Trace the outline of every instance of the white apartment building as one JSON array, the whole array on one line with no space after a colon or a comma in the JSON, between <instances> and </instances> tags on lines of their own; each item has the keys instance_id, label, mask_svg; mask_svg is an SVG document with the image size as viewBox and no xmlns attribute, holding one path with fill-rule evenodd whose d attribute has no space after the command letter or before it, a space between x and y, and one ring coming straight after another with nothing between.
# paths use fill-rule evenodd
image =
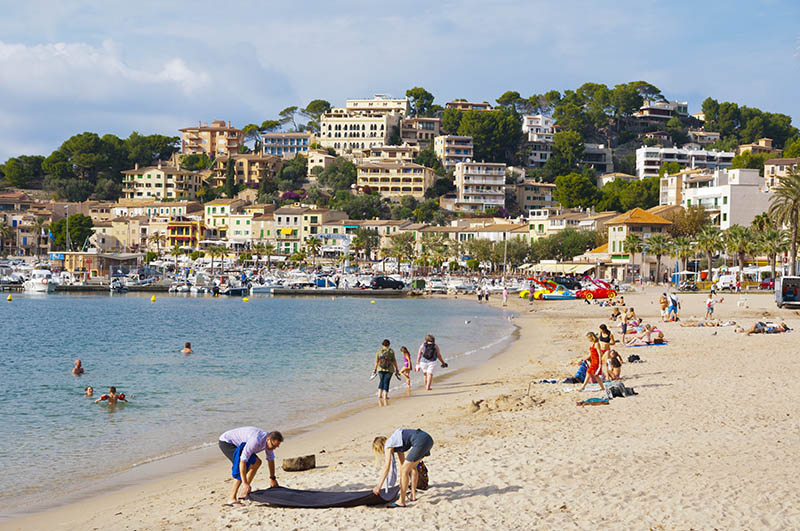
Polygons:
<instances>
[{"instance_id":1,"label":"white apartment building","mask_svg":"<svg viewBox=\"0 0 800 531\"><path fill-rule=\"evenodd\" d=\"M351 112L383 113L385 114L398 113L404 116L408 115L410 111L409 101L407 97L401 98L393 98L389 95L381 94L376 94L370 99L350 99L346 100L346 110Z\"/></svg>"},{"instance_id":2,"label":"white apartment building","mask_svg":"<svg viewBox=\"0 0 800 531\"><path fill-rule=\"evenodd\" d=\"M712 222L723 230L735 224L749 226L757 214L768 211L771 193L764 190L763 181L758 169L724 169L712 171L684 172L680 175L665 176L661 180L661 197L677 198L679 205L685 207L702 206L710 213ZM674 189L665 192L670 186Z\"/></svg>"},{"instance_id":3,"label":"white apartment building","mask_svg":"<svg viewBox=\"0 0 800 531\"><path fill-rule=\"evenodd\" d=\"M390 113L369 111L351 111L341 108L335 108L324 114L321 119L319 142L323 148L332 148L340 154L348 153L354 150L374 147L387 144L395 128L399 130L402 114L396 111Z\"/></svg>"},{"instance_id":4,"label":"white apartment building","mask_svg":"<svg viewBox=\"0 0 800 531\"><path fill-rule=\"evenodd\" d=\"M358 165L357 184L359 188L368 187L373 190L377 190L381 196L394 200L398 200L404 196L411 196L418 200L423 200L425 191L434 184L435 176L433 170L412 162L401 161L367 162Z\"/></svg>"},{"instance_id":5,"label":"white apartment building","mask_svg":"<svg viewBox=\"0 0 800 531\"><path fill-rule=\"evenodd\" d=\"M777 158L766 160L764 168L764 182L766 189L770 189L777 185L780 178L785 177L790 169L800 165L800 158Z\"/></svg>"},{"instance_id":6,"label":"white apartment building","mask_svg":"<svg viewBox=\"0 0 800 531\"><path fill-rule=\"evenodd\" d=\"M688 116L688 102L668 101L655 101L645 100L639 110L633 114L634 117L653 122L665 122L674 116Z\"/></svg>"},{"instance_id":7,"label":"white apartment building","mask_svg":"<svg viewBox=\"0 0 800 531\"><path fill-rule=\"evenodd\" d=\"M174 217L178 216L185 217L193 214L202 215L203 208L200 203L196 202L183 201L163 202L148 202L125 200L121 199L117 203L113 204L112 210L114 218L123 217L130 217L145 216L149 218L156 216L170 216Z\"/></svg>"},{"instance_id":8,"label":"white apartment building","mask_svg":"<svg viewBox=\"0 0 800 531\"><path fill-rule=\"evenodd\" d=\"M700 168L713 170L731 167L734 153L722 151L709 151L702 149L670 148L656 146L652 147L643 146L636 150L636 166L638 179L642 179L646 177L657 176L663 163L670 162L676 162L682 166L692 169Z\"/></svg>"},{"instance_id":9,"label":"white apartment building","mask_svg":"<svg viewBox=\"0 0 800 531\"><path fill-rule=\"evenodd\" d=\"M467 162L472 160L474 151L473 140L471 136L442 135L434 138L434 151L441 162L446 171L454 171L458 162Z\"/></svg>"},{"instance_id":10,"label":"white apartment building","mask_svg":"<svg viewBox=\"0 0 800 531\"><path fill-rule=\"evenodd\" d=\"M419 155L420 149L419 145L411 145L405 144L400 146L387 146L385 145L356 150L352 154L352 159L355 164L359 164L367 162L375 162L398 161L413 162L415 158Z\"/></svg>"},{"instance_id":11,"label":"white apartment building","mask_svg":"<svg viewBox=\"0 0 800 531\"><path fill-rule=\"evenodd\" d=\"M552 152L554 129L554 122L552 118L544 115L529 115L523 116L522 131L528 136L525 144L529 149L528 162L527 167L540 167L544 165L549 158Z\"/></svg>"},{"instance_id":12,"label":"white apartment building","mask_svg":"<svg viewBox=\"0 0 800 531\"><path fill-rule=\"evenodd\" d=\"M597 186L601 188L606 185L617 180L623 180L628 182L638 180L636 176L618 172L614 172L610 173L607 173L597 176Z\"/></svg>"},{"instance_id":13,"label":"white apartment building","mask_svg":"<svg viewBox=\"0 0 800 531\"><path fill-rule=\"evenodd\" d=\"M455 168L456 201L455 208L460 211L483 211L489 208L505 208L505 179L506 163L468 162L458 162Z\"/></svg>"}]
</instances>

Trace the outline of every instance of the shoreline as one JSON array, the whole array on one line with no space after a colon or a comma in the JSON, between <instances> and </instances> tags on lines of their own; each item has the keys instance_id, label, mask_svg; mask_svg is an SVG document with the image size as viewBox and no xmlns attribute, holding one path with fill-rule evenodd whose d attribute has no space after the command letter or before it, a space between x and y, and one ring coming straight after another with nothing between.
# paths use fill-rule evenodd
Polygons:
<instances>
[{"instance_id":1,"label":"shoreline","mask_svg":"<svg viewBox=\"0 0 800 531\"><path fill-rule=\"evenodd\" d=\"M58 497L55 502L33 504L23 511L12 510L0 516L0 530L18 522L85 504L99 503L106 495L105 490L123 488L122 492L160 482L174 473L187 474L211 469L220 461L218 447L213 441L197 447L187 447L134 464L96 480L92 487L79 492ZM333 410L320 420L288 429L281 429L287 439L296 440L310 436L332 423L344 422L351 417L375 407L373 403L374 392L349 400L341 400L336 404L324 407ZM493 342L451 357L444 356L448 361L468 359L479 350L498 348L486 359L460 368L450 369L445 373L436 374L436 382L444 382L465 372L477 370L489 361L503 354L519 337L519 326L512 323L512 329L509 334ZM404 382L392 379L392 400L399 402L407 399ZM475 302L471 299L429 294L418 299L442 299ZM412 373L412 392L419 392L422 388L420 373ZM386 293L375 293L376 296L391 297L394 291L390 290ZM498 310L508 310L496 304L491 305ZM276 454L276 467L281 457ZM517 312L509 312L515 317Z\"/></svg>"},{"instance_id":2,"label":"shoreline","mask_svg":"<svg viewBox=\"0 0 800 531\"><path fill-rule=\"evenodd\" d=\"M282 487L313 490L371 490L378 475L370 443L375 435L388 435L397 427L421 428L433 435L435 446L426 461L432 484L407 510L386 512L381 506L317 510L281 509L250 503L238 510L222 507L230 487L230 466L220 454L214 464L45 513L0 524L1 529L72 529L76 528L193 529L323 528L374 529L387 526L450 529L501 527L505 529L610 527L663 529L718 528L753 529L799 528L800 519L793 502L800 481L786 464L800 459L800 425L791 404L800 399L792 334L745 336L727 328L680 327L704 315L704 294L682 296L681 323L660 323L657 301L661 288L624 295L639 316L663 329L670 344L657 348L618 348L626 360L629 353L642 356L644 363L623 364L623 382L639 394L599 407L576 407L576 401L600 395L560 384L531 383L550 378L562 379L576 370L569 362L587 354L586 333L605 321L618 336L617 324L608 321L609 309L576 301L509 302L508 310L517 312L518 337L505 351L482 364L446 379L435 378L433 391L393 401L388 408L371 407L326 424L313 432L287 439L277 452L277 459L315 453L318 467L305 472L276 472ZM739 298L729 297L715 309L716 317L748 326L757 320L782 319L792 328L800 327L798 313L776 309L768 294ZM253 482L256 489L266 487L265 476Z\"/></svg>"}]
</instances>

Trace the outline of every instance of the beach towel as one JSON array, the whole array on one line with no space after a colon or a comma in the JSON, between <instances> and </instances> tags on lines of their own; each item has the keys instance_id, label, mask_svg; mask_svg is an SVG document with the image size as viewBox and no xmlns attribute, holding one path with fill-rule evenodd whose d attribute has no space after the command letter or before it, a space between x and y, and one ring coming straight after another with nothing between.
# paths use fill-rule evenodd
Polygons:
<instances>
[{"instance_id":1,"label":"beach towel","mask_svg":"<svg viewBox=\"0 0 800 531\"><path fill-rule=\"evenodd\" d=\"M609 405L609 398L588 398L590 399L583 400L576 403L576 405L580 406L595 405Z\"/></svg>"},{"instance_id":2,"label":"beach towel","mask_svg":"<svg viewBox=\"0 0 800 531\"><path fill-rule=\"evenodd\" d=\"M242 452L246 444L247 443L242 442L237 448L234 452L232 460L232 477L237 480L242 481L240 474L239 468L239 464ZM257 454L252 454L248 460L245 467L245 472L252 465L256 462Z\"/></svg>"},{"instance_id":3,"label":"beach towel","mask_svg":"<svg viewBox=\"0 0 800 531\"><path fill-rule=\"evenodd\" d=\"M661 346L665 346L669 344L665 342L663 343L656 344L658 343L645 344L627 345L625 346L633 348L636 347L640 347Z\"/></svg>"},{"instance_id":4,"label":"beach towel","mask_svg":"<svg viewBox=\"0 0 800 531\"><path fill-rule=\"evenodd\" d=\"M393 487L387 492L382 490L380 495L375 495L371 490L354 492L329 492L291 489L280 487L252 491L247 498L253 501L277 507L306 508L352 507L364 505L378 505L392 502L399 496L399 487Z\"/></svg>"}]
</instances>

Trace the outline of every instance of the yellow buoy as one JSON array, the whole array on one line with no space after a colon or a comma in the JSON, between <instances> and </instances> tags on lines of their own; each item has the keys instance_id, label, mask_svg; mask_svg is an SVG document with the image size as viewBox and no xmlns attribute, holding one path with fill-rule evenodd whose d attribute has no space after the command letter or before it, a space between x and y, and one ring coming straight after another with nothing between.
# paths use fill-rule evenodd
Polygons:
<instances>
[{"instance_id":1,"label":"yellow buoy","mask_svg":"<svg viewBox=\"0 0 800 531\"><path fill-rule=\"evenodd\" d=\"M7 298L7 300L8 302L12 302L13 299L11 294L9 294Z\"/></svg>"},{"instance_id":2,"label":"yellow buoy","mask_svg":"<svg viewBox=\"0 0 800 531\"><path fill-rule=\"evenodd\" d=\"M157 302L156 301L156 296L154 295L152 296L151 297L151 303Z\"/></svg>"},{"instance_id":3,"label":"yellow buoy","mask_svg":"<svg viewBox=\"0 0 800 531\"><path fill-rule=\"evenodd\" d=\"M375 302L376 301L372 300L369 302L374 304Z\"/></svg>"},{"instance_id":4,"label":"yellow buoy","mask_svg":"<svg viewBox=\"0 0 800 531\"><path fill-rule=\"evenodd\" d=\"M331 297L331 300L334 301L335 301L335 297Z\"/></svg>"},{"instance_id":5,"label":"yellow buoy","mask_svg":"<svg viewBox=\"0 0 800 531\"><path fill-rule=\"evenodd\" d=\"M241 300L243 300L243 302L249 302L249 298L245 297Z\"/></svg>"}]
</instances>

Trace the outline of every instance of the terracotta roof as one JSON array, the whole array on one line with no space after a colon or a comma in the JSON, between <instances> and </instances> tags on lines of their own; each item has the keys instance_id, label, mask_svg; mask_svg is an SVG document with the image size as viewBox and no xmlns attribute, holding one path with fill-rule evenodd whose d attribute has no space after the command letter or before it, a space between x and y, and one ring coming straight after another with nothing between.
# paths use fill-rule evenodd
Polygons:
<instances>
[{"instance_id":1,"label":"terracotta roof","mask_svg":"<svg viewBox=\"0 0 800 531\"><path fill-rule=\"evenodd\" d=\"M775 159L770 159L765 162L765 165L769 164L772 165L792 165L800 163L800 158L777 158Z\"/></svg>"},{"instance_id":2,"label":"terracotta roof","mask_svg":"<svg viewBox=\"0 0 800 531\"><path fill-rule=\"evenodd\" d=\"M237 199L216 199L205 203L205 206L213 206L228 205L232 204L236 202L241 202L241 200Z\"/></svg>"},{"instance_id":3,"label":"terracotta roof","mask_svg":"<svg viewBox=\"0 0 800 531\"><path fill-rule=\"evenodd\" d=\"M663 225L669 225L673 223L659 216L637 207L608 221L606 225L625 224Z\"/></svg>"},{"instance_id":4,"label":"terracotta roof","mask_svg":"<svg viewBox=\"0 0 800 531\"><path fill-rule=\"evenodd\" d=\"M586 252L585 254L597 253L598 254L607 254L608 252L608 243L606 243L596 248Z\"/></svg>"}]
</instances>

